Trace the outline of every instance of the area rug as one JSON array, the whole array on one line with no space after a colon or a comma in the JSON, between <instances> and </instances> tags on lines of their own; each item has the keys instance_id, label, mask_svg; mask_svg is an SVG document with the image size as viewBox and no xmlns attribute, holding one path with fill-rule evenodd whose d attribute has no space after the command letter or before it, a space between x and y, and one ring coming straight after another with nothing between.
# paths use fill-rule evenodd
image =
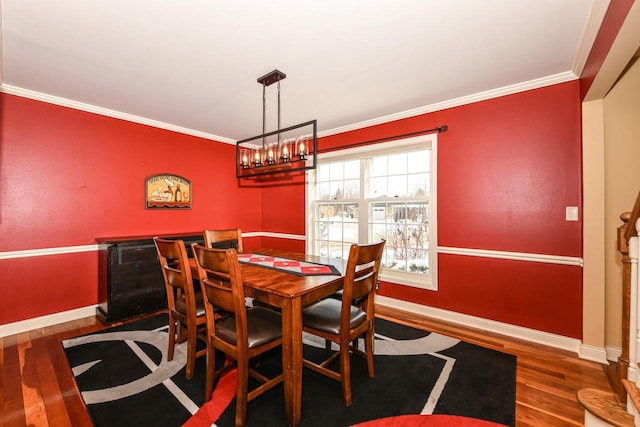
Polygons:
<instances>
[{"instance_id":1,"label":"area rug","mask_svg":"<svg viewBox=\"0 0 640 427\"><path fill-rule=\"evenodd\" d=\"M351 357L352 371L353 404L347 408L342 403L339 383L305 369L303 377L302 427L321 426L350 426L378 419L418 414L440 414L461 416L512 426L515 422L515 386L516 360L514 356L376 318L375 379L367 377L366 361L357 357ZM235 409L233 372L219 380L210 402L204 406L204 387L205 359L197 359L195 377L191 380L185 380L186 348L184 344L177 347L173 362L167 362L167 316L161 315L96 333L65 340L62 345L77 384L93 422L97 427L150 425L157 426L209 425L224 427L233 425ZM248 404L247 426L285 426L283 387L279 385ZM266 376L281 372L280 352L276 350L264 355L260 362L260 368ZM304 357L312 359L322 356L325 344L305 335ZM221 354L218 364L225 363Z\"/></svg>"}]
</instances>

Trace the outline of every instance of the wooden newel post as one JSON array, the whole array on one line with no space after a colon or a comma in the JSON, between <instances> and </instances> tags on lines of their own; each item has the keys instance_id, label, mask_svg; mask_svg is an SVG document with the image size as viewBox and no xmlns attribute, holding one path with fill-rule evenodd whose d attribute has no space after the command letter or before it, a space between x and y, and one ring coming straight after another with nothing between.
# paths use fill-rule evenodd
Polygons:
<instances>
[{"instance_id":1,"label":"wooden newel post","mask_svg":"<svg viewBox=\"0 0 640 427\"><path fill-rule=\"evenodd\" d=\"M629 226L630 212L625 212L619 216L623 223L617 230L617 248L622 256L622 265L623 269L622 274L622 345L621 354L618 359L617 376L614 388L622 402L626 401L626 393L621 381L627 379L629 363L630 329L631 293L631 260L629 256L629 250L628 241L626 237L627 227Z\"/></svg>"}]
</instances>

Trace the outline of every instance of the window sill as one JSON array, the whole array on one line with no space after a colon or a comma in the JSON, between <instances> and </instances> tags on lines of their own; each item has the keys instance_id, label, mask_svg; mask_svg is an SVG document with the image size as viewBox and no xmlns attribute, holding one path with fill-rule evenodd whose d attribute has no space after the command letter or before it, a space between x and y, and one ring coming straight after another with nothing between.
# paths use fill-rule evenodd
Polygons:
<instances>
[{"instance_id":1,"label":"window sill","mask_svg":"<svg viewBox=\"0 0 640 427\"><path fill-rule=\"evenodd\" d=\"M379 279L382 281L405 286L409 286L424 289L437 291L437 282L434 283L433 279L430 275L419 276L415 274L411 274L390 270L382 269L379 274Z\"/></svg>"}]
</instances>

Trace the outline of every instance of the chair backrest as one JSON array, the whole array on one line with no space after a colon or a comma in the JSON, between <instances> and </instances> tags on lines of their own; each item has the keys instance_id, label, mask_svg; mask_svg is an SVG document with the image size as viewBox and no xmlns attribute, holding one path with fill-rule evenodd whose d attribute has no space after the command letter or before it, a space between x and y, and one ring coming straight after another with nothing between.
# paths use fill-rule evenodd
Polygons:
<instances>
[{"instance_id":1,"label":"chair backrest","mask_svg":"<svg viewBox=\"0 0 640 427\"><path fill-rule=\"evenodd\" d=\"M185 245L183 240L165 239L154 237L153 240L155 244L165 283L169 309L175 309L175 302L183 297L187 307L187 312L193 311L195 314L195 297L192 276Z\"/></svg>"},{"instance_id":2,"label":"chair backrest","mask_svg":"<svg viewBox=\"0 0 640 427\"><path fill-rule=\"evenodd\" d=\"M239 252L243 252L242 234L240 228L235 228L233 229L209 230L204 230L203 234L204 240L204 246L211 248L223 249L234 248Z\"/></svg>"},{"instance_id":3,"label":"chair backrest","mask_svg":"<svg viewBox=\"0 0 640 427\"><path fill-rule=\"evenodd\" d=\"M381 242L372 244L354 244L351 246L348 260L345 272L343 291L343 302L341 315L342 319L348 323L351 302L355 299L368 297L363 309L368 312L373 312L373 296L377 288L379 271L385 242L383 239Z\"/></svg>"},{"instance_id":4,"label":"chair backrest","mask_svg":"<svg viewBox=\"0 0 640 427\"><path fill-rule=\"evenodd\" d=\"M193 243L192 248L204 299L208 325L213 325L214 319L214 307L219 308L225 311L234 313L236 318L236 331L238 339L238 344L247 342L247 328L245 299L242 278L236 250L232 248L228 249L222 249L210 248ZM215 333L215 328L212 327L210 333Z\"/></svg>"}]
</instances>

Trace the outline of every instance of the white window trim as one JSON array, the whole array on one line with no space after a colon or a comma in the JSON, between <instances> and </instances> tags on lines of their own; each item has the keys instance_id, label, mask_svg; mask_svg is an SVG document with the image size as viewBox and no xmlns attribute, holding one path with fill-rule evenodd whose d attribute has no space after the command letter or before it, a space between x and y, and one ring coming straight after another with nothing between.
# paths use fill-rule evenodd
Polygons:
<instances>
[{"instance_id":1,"label":"white window trim","mask_svg":"<svg viewBox=\"0 0 640 427\"><path fill-rule=\"evenodd\" d=\"M360 157L364 154L370 152L396 151L399 147L410 149L414 147L423 147L426 142L431 144L431 159L430 180L431 196L429 200L429 219L430 239L429 257L430 275L420 280L408 280L406 275L385 269L380 272L380 280L396 284L436 291L438 290L438 264L437 205L437 191L434 198L433 190L437 190L437 133L435 133L381 143L317 154L317 161L335 158L346 159L350 157ZM306 251L311 254L312 248L314 217L311 195L314 191L314 179L316 170L307 171L305 198L307 213L306 232L307 236Z\"/></svg>"}]
</instances>

